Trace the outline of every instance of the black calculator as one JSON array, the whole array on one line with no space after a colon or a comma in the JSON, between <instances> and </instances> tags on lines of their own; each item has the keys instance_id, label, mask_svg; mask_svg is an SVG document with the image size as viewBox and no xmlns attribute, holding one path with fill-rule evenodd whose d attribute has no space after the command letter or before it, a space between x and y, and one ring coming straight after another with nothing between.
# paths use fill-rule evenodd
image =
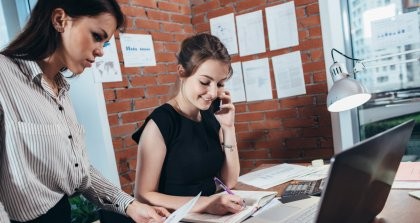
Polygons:
<instances>
[{"instance_id":1,"label":"black calculator","mask_svg":"<svg viewBox=\"0 0 420 223\"><path fill-rule=\"evenodd\" d=\"M290 202L307 198L309 198L309 196L316 196L321 195L322 189L324 185L324 179L319 179L321 180L307 181L301 181L289 184L284 190L280 200L284 203Z\"/></svg>"}]
</instances>

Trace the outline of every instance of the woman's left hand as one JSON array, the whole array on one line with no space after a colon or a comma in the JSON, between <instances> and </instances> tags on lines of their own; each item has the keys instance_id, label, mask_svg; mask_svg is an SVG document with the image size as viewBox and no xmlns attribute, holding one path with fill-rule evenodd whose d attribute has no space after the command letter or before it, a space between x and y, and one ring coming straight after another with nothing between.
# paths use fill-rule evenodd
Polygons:
<instances>
[{"instance_id":1,"label":"woman's left hand","mask_svg":"<svg viewBox=\"0 0 420 223\"><path fill-rule=\"evenodd\" d=\"M164 222L165 220L170 214L165 208L159 207L150 206L146 204L141 203L137 201L133 201L127 208L126 212L128 216L132 218L136 223L140 223L159 222Z\"/></svg>"}]
</instances>

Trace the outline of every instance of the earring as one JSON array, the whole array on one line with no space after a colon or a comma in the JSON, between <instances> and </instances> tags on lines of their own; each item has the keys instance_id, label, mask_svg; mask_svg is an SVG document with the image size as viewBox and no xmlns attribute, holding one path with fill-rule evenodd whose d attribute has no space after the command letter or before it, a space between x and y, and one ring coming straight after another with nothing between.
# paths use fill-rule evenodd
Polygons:
<instances>
[{"instance_id":1,"label":"earring","mask_svg":"<svg viewBox=\"0 0 420 223\"><path fill-rule=\"evenodd\" d=\"M57 32L61 33L64 32L64 28L59 25L59 24L56 23L53 25Z\"/></svg>"}]
</instances>

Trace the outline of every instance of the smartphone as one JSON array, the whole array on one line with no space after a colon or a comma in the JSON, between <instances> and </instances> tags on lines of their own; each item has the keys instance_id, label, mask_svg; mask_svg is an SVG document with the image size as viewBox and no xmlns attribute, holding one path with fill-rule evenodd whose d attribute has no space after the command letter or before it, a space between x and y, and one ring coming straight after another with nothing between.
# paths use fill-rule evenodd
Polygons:
<instances>
[{"instance_id":1,"label":"smartphone","mask_svg":"<svg viewBox=\"0 0 420 223\"><path fill-rule=\"evenodd\" d=\"M210 107L210 109L211 109L213 113L215 113L221 110L220 106L222 105L222 100L220 98L216 98L212 103Z\"/></svg>"}]
</instances>

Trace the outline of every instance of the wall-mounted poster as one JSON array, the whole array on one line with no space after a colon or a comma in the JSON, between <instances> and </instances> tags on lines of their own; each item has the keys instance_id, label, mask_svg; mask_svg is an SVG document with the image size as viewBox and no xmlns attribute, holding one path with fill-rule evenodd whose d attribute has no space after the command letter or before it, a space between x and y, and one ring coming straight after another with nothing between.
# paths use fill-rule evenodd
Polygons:
<instances>
[{"instance_id":1,"label":"wall-mounted poster","mask_svg":"<svg viewBox=\"0 0 420 223\"><path fill-rule=\"evenodd\" d=\"M238 36L239 48L239 52L240 56L244 56L266 52L265 39L263 24L262 12L263 11L260 10L253 12L237 16L236 15L236 20Z\"/></svg>"},{"instance_id":2,"label":"wall-mounted poster","mask_svg":"<svg viewBox=\"0 0 420 223\"><path fill-rule=\"evenodd\" d=\"M114 36L112 36L108 43L107 42L103 49L104 53L103 57L97 57L92 67L94 75L94 79L96 83L103 82L115 82L122 81L122 77L120 65L117 51L116 44Z\"/></svg>"},{"instance_id":3,"label":"wall-mounted poster","mask_svg":"<svg viewBox=\"0 0 420 223\"><path fill-rule=\"evenodd\" d=\"M270 7L265 8L266 16L267 28L268 32L270 49L271 51L284 48L298 45L299 41L296 15L294 1L291 1L286 3Z\"/></svg>"},{"instance_id":4,"label":"wall-mounted poster","mask_svg":"<svg viewBox=\"0 0 420 223\"><path fill-rule=\"evenodd\" d=\"M225 86L226 89L230 91L231 95L232 102L239 102L246 101L246 96L244 87L244 83L242 71L241 62L236 62L231 64L233 71L233 73L230 79L226 81Z\"/></svg>"},{"instance_id":5,"label":"wall-mounted poster","mask_svg":"<svg viewBox=\"0 0 420 223\"><path fill-rule=\"evenodd\" d=\"M225 15L210 19L210 24L211 34L218 37L225 46L230 54L237 54L238 50L236 32L234 17L233 13L232 13Z\"/></svg>"},{"instance_id":6,"label":"wall-mounted poster","mask_svg":"<svg viewBox=\"0 0 420 223\"><path fill-rule=\"evenodd\" d=\"M121 33L120 36L121 45L125 67L135 67L152 66L156 66L156 62L154 48L152 39L151 35L135 34L127 34Z\"/></svg>"},{"instance_id":7,"label":"wall-mounted poster","mask_svg":"<svg viewBox=\"0 0 420 223\"><path fill-rule=\"evenodd\" d=\"M298 95L305 94L306 92L303 69L302 64L300 51L297 51L273 57L272 60L278 98L283 98Z\"/></svg>"},{"instance_id":8,"label":"wall-mounted poster","mask_svg":"<svg viewBox=\"0 0 420 223\"><path fill-rule=\"evenodd\" d=\"M270 77L268 57L260 59L243 62L242 65L244 77L245 88L247 99L247 101L254 101L271 99L273 98L272 93L271 81Z\"/></svg>"}]
</instances>

